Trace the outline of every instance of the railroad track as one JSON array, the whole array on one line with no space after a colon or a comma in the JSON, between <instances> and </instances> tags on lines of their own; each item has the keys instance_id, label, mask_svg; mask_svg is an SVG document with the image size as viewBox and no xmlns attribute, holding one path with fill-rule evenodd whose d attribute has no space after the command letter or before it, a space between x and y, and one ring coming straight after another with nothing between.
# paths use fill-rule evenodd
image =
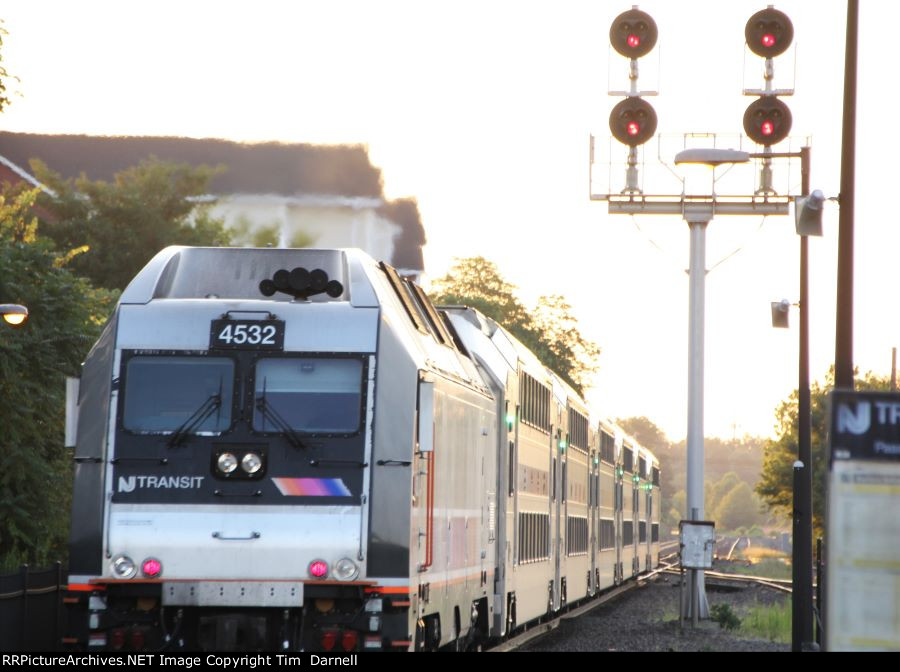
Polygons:
<instances>
[{"instance_id":1,"label":"railroad track","mask_svg":"<svg viewBox=\"0 0 900 672\"><path fill-rule=\"evenodd\" d=\"M548 621L531 626L521 633L489 649L490 652L508 652L516 649L555 630L563 620L578 618L593 609L623 594L636 587L651 575L645 575L635 580L611 589L583 605L561 614Z\"/></svg>"},{"instance_id":2,"label":"railroad track","mask_svg":"<svg viewBox=\"0 0 900 672\"><path fill-rule=\"evenodd\" d=\"M516 649L555 630L562 621L577 618L607 602L612 600L650 580L654 580L662 572L676 567L678 553L674 552L660 557L660 567L653 571L642 575L622 585L611 589L583 605L561 614L548 621L530 626L523 632L488 650L492 652L508 652Z\"/></svg>"}]
</instances>

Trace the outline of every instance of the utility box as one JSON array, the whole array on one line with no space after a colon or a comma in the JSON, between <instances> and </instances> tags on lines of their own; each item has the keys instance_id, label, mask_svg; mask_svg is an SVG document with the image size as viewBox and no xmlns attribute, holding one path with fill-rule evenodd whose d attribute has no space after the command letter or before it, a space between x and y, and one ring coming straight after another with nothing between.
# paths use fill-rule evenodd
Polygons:
<instances>
[{"instance_id":1,"label":"utility box","mask_svg":"<svg viewBox=\"0 0 900 672\"><path fill-rule=\"evenodd\" d=\"M712 569L713 559L715 548L715 529L713 521L702 521L682 520L679 524L679 531L681 550L681 566L687 569Z\"/></svg>"}]
</instances>

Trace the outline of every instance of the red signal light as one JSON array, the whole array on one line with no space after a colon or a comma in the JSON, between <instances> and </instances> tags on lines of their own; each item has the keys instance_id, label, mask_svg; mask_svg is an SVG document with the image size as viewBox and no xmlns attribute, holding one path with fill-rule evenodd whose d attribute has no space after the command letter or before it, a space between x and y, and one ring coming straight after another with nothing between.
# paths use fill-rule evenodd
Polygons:
<instances>
[{"instance_id":1,"label":"red signal light","mask_svg":"<svg viewBox=\"0 0 900 672\"><path fill-rule=\"evenodd\" d=\"M765 33L761 38L761 43L765 48L769 48L774 47L776 43L776 39L774 35L770 33Z\"/></svg>"},{"instance_id":2,"label":"red signal light","mask_svg":"<svg viewBox=\"0 0 900 672\"><path fill-rule=\"evenodd\" d=\"M658 37L658 31L655 21L646 13L639 10L636 7L617 16L611 25L609 34L611 46L621 55L631 59L637 59L649 53L655 45Z\"/></svg>"},{"instance_id":3,"label":"red signal light","mask_svg":"<svg viewBox=\"0 0 900 672\"><path fill-rule=\"evenodd\" d=\"M640 132L640 125L636 122L632 121L627 124L627 132L629 136L637 136Z\"/></svg>"},{"instance_id":4,"label":"red signal light","mask_svg":"<svg viewBox=\"0 0 900 672\"><path fill-rule=\"evenodd\" d=\"M770 120L766 120L761 124L760 129L761 133L765 136L771 136L774 132L774 123Z\"/></svg>"}]
</instances>

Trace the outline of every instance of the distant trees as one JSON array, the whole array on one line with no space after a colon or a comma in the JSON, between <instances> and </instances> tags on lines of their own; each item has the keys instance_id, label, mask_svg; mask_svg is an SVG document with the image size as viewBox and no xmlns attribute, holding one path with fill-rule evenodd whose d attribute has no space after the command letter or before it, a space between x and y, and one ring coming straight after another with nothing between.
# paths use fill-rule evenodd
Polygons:
<instances>
[{"instance_id":1,"label":"distant trees","mask_svg":"<svg viewBox=\"0 0 900 672\"><path fill-rule=\"evenodd\" d=\"M793 464L797 459L799 442L797 430L798 424L798 393L795 389L789 397L779 405L776 411L778 438L766 441L762 477L755 490L771 509L789 515L792 509L793 477ZM825 489L827 467L828 396L834 387L834 373L833 368L826 375L824 382L816 381L811 384L810 395L811 421L811 443L813 499L813 523L816 534L821 534L824 528L825 510ZM860 390L889 390L889 379L868 371L863 377L855 376L855 389Z\"/></svg>"},{"instance_id":2,"label":"distant trees","mask_svg":"<svg viewBox=\"0 0 900 672\"><path fill-rule=\"evenodd\" d=\"M110 311L116 294L93 288L87 280L77 277L65 267L67 255L54 251L51 242L38 238L37 220L31 212L38 190L0 194L0 300L25 304L31 313L27 324L15 329L0 324L0 463L0 566L23 562L45 563L66 556L72 454L63 447L65 376L78 374L80 364Z\"/></svg>"},{"instance_id":3,"label":"distant trees","mask_svg":"<svg viewBox=\"0 0 900 672\"><path fill-rule=\"evenodd\" d=\"M32 161L32 170L38 179L54 191L56 195L42 194L39 203L47 214L41 217L41 234L51 239L59 249L66 250L86 246L85 251L72 260L70 267L73 272L89 279L94 285L110 289L123 289L143 266L163 247L174 244L214 246L227 245L231 241L222 221L209 216L208 205L198 202L197 198L208 193L209 182L218 170L207 166L196 167L165 162L150 158L115 175L113 182L93 181L84 176L74 180L64 180L39 161Z\"/></svg>"},{"instance_id":4,"label":"distant trees","mask_svg":"<svg viewBox=\"0 0 900 672\"><path fill-rule=\"evenodd\" d=\"M533 310L528 308L516 297L516 287L505 280L494 263L482 257L458 258L448 274L433 282L430 298L437 304L463 304L477 309L506 328L556 373L581 394L590 384L590 378L598 369L599 347L580 333L570 304L560 295L542 296Z\"/></svg>"}]
</instances>

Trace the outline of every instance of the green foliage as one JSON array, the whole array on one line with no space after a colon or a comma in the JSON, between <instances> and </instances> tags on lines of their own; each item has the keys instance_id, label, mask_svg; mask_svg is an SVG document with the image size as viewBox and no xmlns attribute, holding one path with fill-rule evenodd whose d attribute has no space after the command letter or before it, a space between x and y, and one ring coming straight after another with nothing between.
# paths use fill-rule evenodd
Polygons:
<instances>
[{"instance_id":1,"label":"green foliage","mask_svg":"<svg viewBox=\"0 0 900 672\"><path fill-rule=\"evenodd\" d=\"M591 376L598 370L599 346L583 337L577 327L577 321L571 312L571 307L563 297L556 295L541 297L536 308L531 311L521 303L515 293L516 287L505 280L494 263L482 257L458 259L447 275L433 282L432 297L434 303L448 305L466 305L477 309L503 326L579 393L589 386Z\"/></svg>"},{"instance_id":2,"label":"green foliage","mask_svg":"<svg viewBox=\"0 0 900 672\"><path fill-rule=\"evenodd\" d=\"M733 610L729 604L721 603L710 606L710 617L714 622L718 622L721 628L731 631L739 628L741 624L741 620Z\"/></svg>"},{"instance_id":3,"label":"green foliage","mask_svg":"<svg viewBox=\"0 0 900 672\"><path fill-rule=\"evenodd\" d=\"M176 244L216 246L229 244L230 240L221 220L210 218L208 205L197 204L196 198L205 194L210 180L219 171L206 166L194 167L163 162L152 158L116 174L113 182L93 181L83 176L76 180L65 180L38 161L32 161L32 169L37 178L56 192L56 196L42 195L39 203L47 214L41 217L40 233L54 241L59 249L67 250L86 245L88 250L71 261L72 272L88 278L97 286L113 289L123 289L139 270L163 247Z\"/></svg>"},{"instance_id":4,"label":"green foliage","mask_svg":"<svg viewBox=\"0 0 900 672\"><path fill-rule=\"evenodd\" d=\"M750 608L741 623L741 632L752 637L757 637L780 643L790 643L792 635L792 605L790 596L779 604L769 606L765 605L756 605Z\"/></svg>"},{"instance_id":5,"label":"green foliage","mask_svg":"<svg viewBox=\"0 0 900 672\"><path fill-rule=\"evenodd\" d=\"M739 482L726 493L715 510L715 520L720 530L732 530L741 526L750 526L760 520L760 503L749 486L746 482Z\"/></svg>"},{"instance_id":6,"label":"green foliage","mask_svg":"<svg viewBox=\"0 0 900 672\"><path fill-rule=\"evenodd\" d=\"M766 441L761 480L755 490L770 508L785 515L789 515L793 506L793 464L797 459L799 447L798 429L798 391L794 390L788 399L782 402L775 411L778 438ZM825 497L825 487L827 476L828 397L834 386L833 368L827 374L824 382L814 381L810 388L813 515L814 534L821 535L824 529ZM860 390L889 390L889 378L868 372L861 378L855 376L855 389Z\"/></svg>"},{"instance_id":7,"label":"green foliage","mask_svg":"<svg viewBox=\"0 0 900 672\"><path fill-rule=\"evenodd\" d=\"M71 481L71 453L63 448L65 377L78 374L80 364L97 335L115 300L115 293L93 289L85 279L76 277L60 263L63 257L54 252L49 242L29 236L27 241L17 236L23 222L33 229L29 208L37 192L28 192L13 199L4 194L0 215L0 301L26 304L30 314L27 323L15 329L0 322L0 411L0 565L23 562L45 564L65 554Z\"/></svg>"},{"instance_id":8,"label":"green foliage","mask_svg":"<svg viewBox=\"0 0 900 672\"><path fill-rule=\"evenodd\" d=\"M11 79L18 81L18 78L10 75L2 63L2 52L0 52L0 112L2 112L11 102L7 92L7 82ZM3 25L3 20L0 18L0 49L2 49L3 41L3 37L8 34Z\"/></svg>"}]
</instances>

